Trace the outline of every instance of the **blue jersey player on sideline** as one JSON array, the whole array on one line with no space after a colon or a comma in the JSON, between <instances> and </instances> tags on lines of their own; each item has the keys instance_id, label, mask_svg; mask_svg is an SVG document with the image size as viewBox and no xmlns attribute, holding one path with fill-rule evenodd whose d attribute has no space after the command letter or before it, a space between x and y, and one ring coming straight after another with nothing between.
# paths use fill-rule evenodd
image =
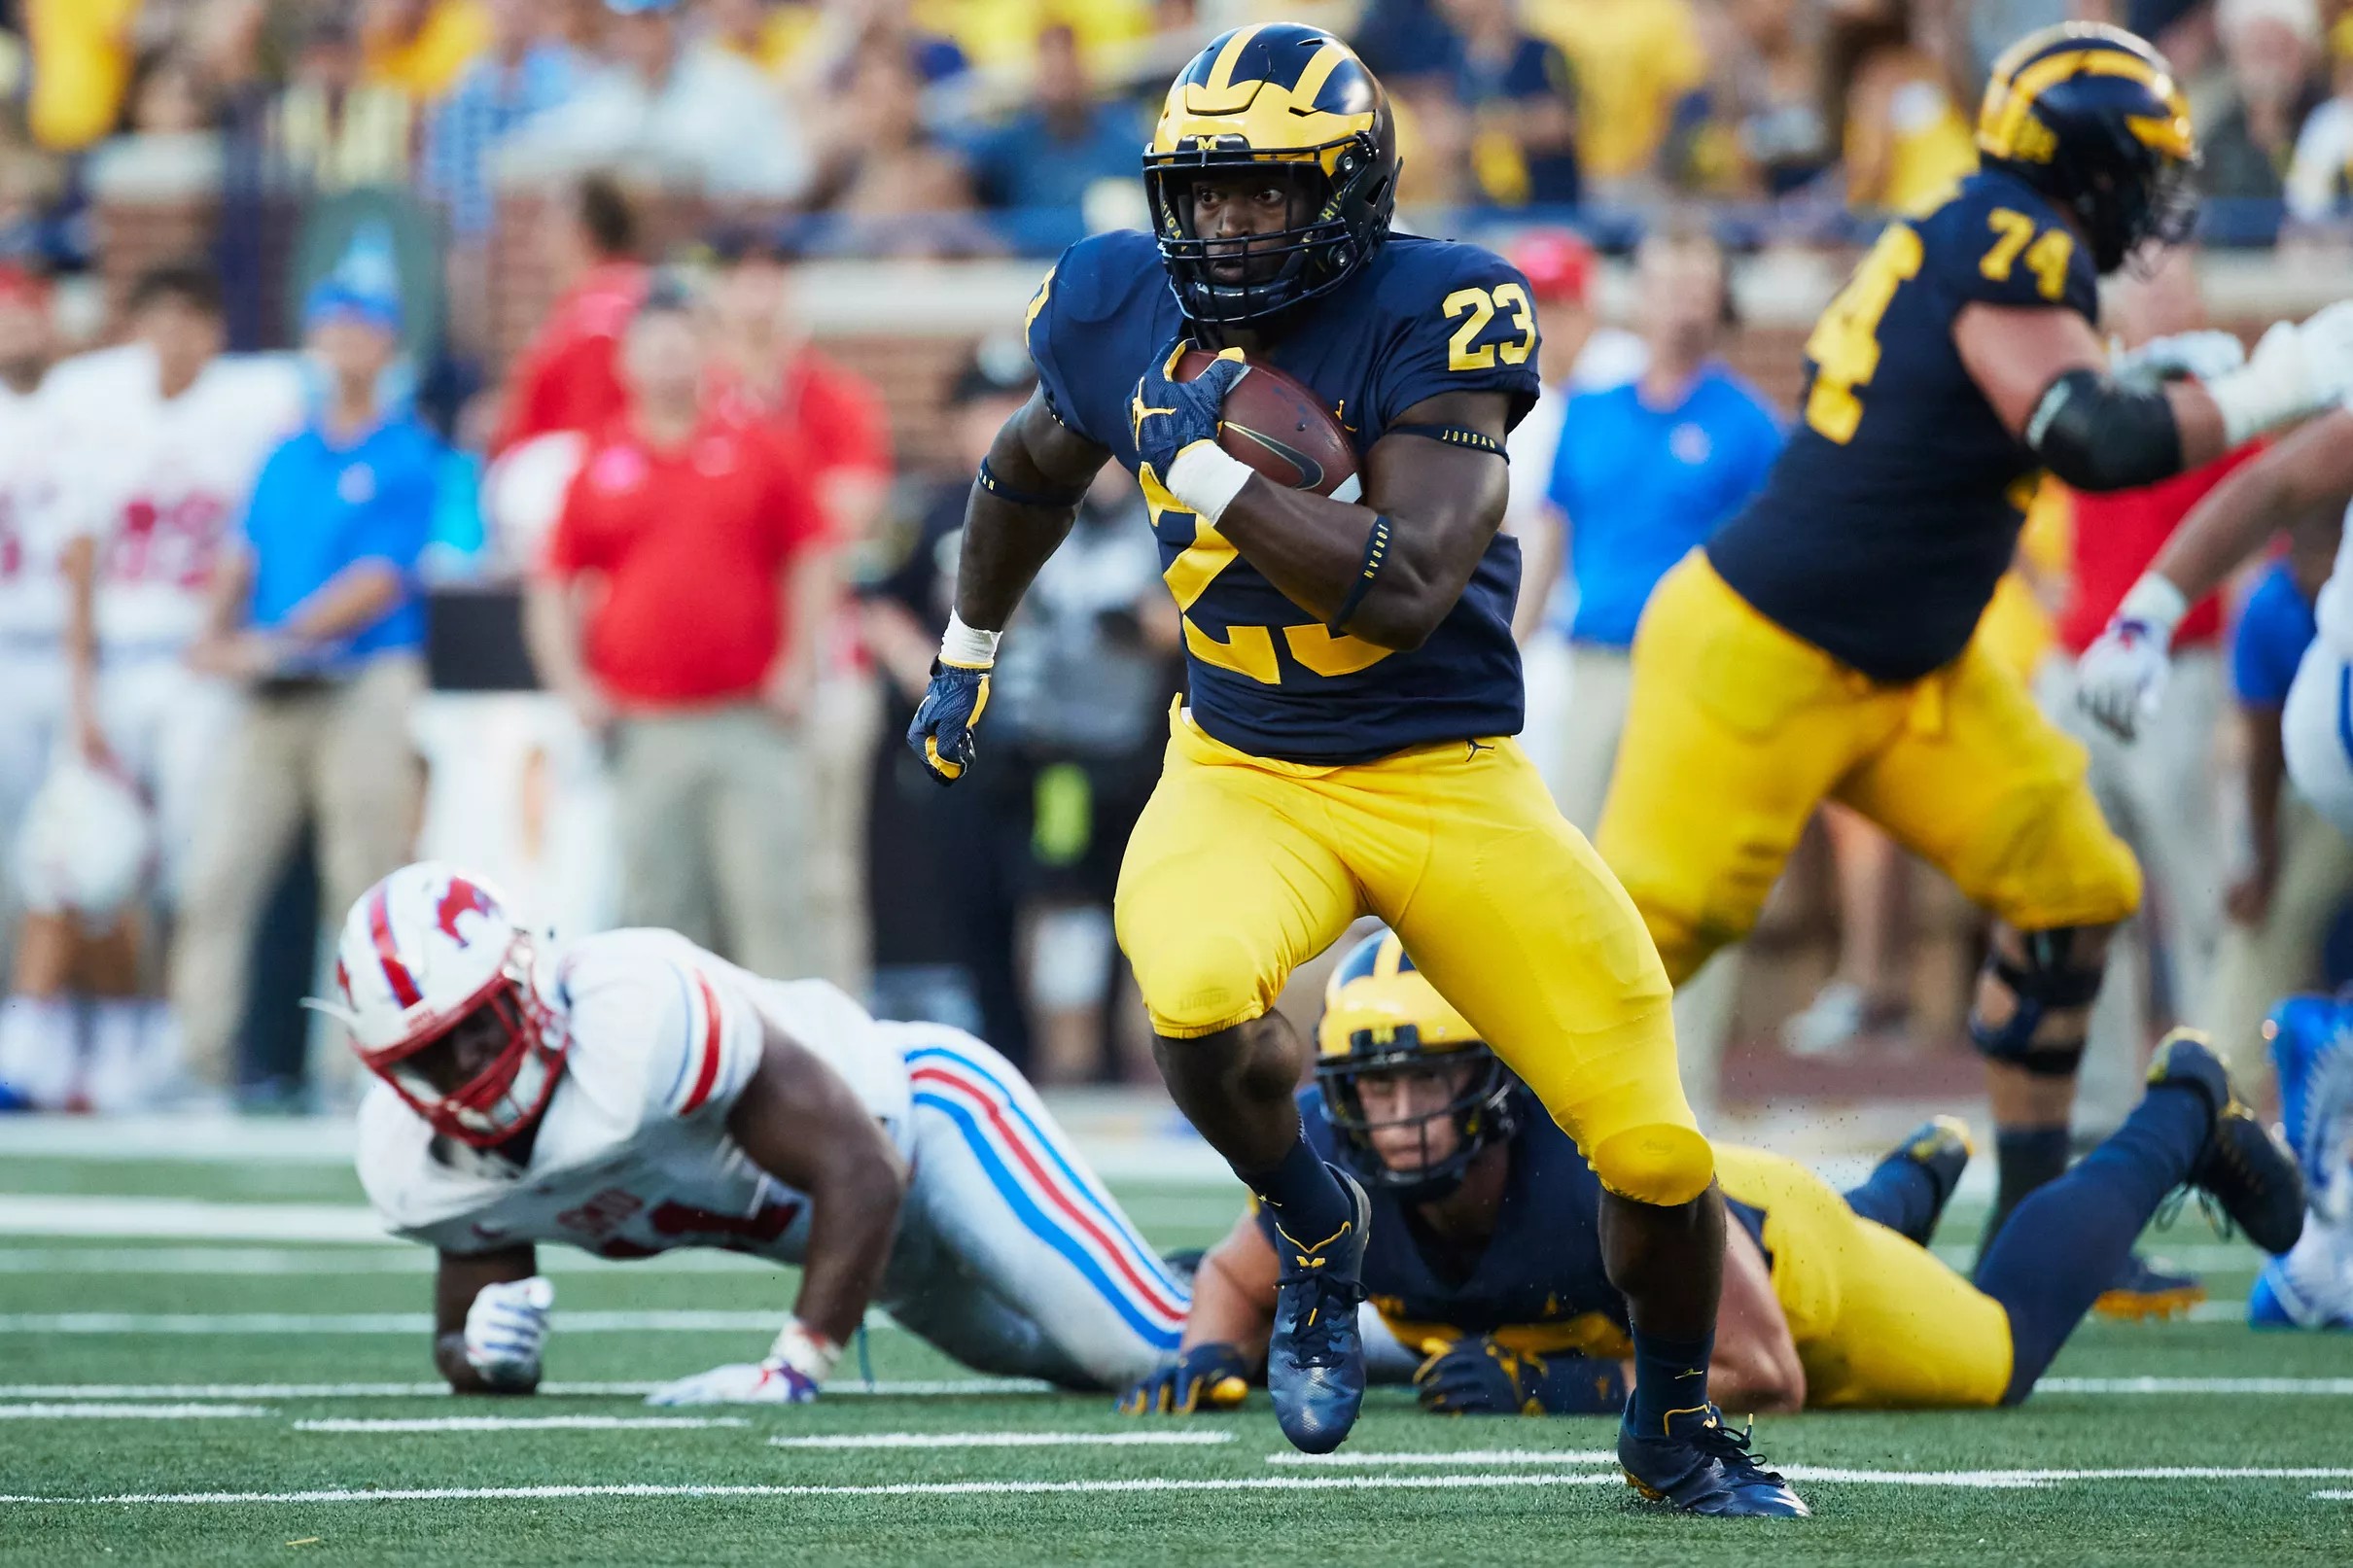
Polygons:
<instances>
[{"instance_id":1,"label":"blue jersey player on sideline","mask_svg":"<svg viewBox=\"0 0 2353 1568\"><path fill-rule=\"evenodd\" d=\"M2158 341L2112 365L2095 329L2098 276L2187 231L2196 151L2185 100L2164 60L2141 39L2112 26L2071 22L2032 32L2002 53L1987 82L1976 134L1984 165L1928 214L1888 225L1810 332L1801 424L1751 505L1661 581L1635 636L1628 724L1595 842L1636 902L1675 983L1748 931L1809 819L1824 798L1841 800L1943 871L2000 923L1975 995L1970 1033L1986 1060L2000 1178L1990 1238L2024 1196L2067 1167L2073 1086L2112 928L2137 908L2141 877L2088 787L2086 752L2039 713L2023 683L1973 640L2042 470L2089 492L2148 485L2328 405L2353 381L2353 307L2335 307L2215 361L2212 333ZM2188 602L2143 592L2125 616L2169 629ZM2120 1284L2164 1285L2131 1263Z\"/></svg>"},{"instance_id":2,"label":"blue jersey player on sideline","mask_svg":"<svg viewBox=\"0 0 2353 1568\"><path fill-rule=\"evenodd\" d=\"M1280 24L1238 28L1212 41L1173 84L1143 165L1156 232L1098 235L1066 253L1031 302L1026 325L1040 389L1001 433L975 477L951 624L908 742L944 784L971 768L999 633L1104 462L1138 475L1185 628L1191 707L1174 713L1163 776L1127 847L1114 916L1157 1034L1156 1054L1176 1101L1272 1214L1284 1249L1268 1376L1282 1430L1302 1449L1330 1451L1355 1421L1365 1377L1357 1316L1369 1208L1362 1188L1315 1154L1293 1103L1304 1045L1271 1006L1288 975L1370 911L1387 922L1592 1162L1604 1192L1599 1237L1609 1275L1628 1299L1635 1375L1619 1440L1628 1478L1647 1495L1700 1513L1798 1516L1806 1507L1727 1429L1705 1393L1726 1223L1713 1162L1677 1080L1667 980L1633 907L1587 843L1562 819L1517 744L1524 695L1509 625L1519 568L1515 542L1497 536L1508 482L1502 442L1538 393L1536 322L1525 279L1487 250L1388 234L1398 159L1386 93L1347 46L1318 29ZM1324 400L1362 454L1359 500L1281 489L1218 448L1222 400L1247 370L1244 352L1287 371ZM1221 354L1196 380L1172 379L1188 345Z\"/></svg>"}]
</instances>

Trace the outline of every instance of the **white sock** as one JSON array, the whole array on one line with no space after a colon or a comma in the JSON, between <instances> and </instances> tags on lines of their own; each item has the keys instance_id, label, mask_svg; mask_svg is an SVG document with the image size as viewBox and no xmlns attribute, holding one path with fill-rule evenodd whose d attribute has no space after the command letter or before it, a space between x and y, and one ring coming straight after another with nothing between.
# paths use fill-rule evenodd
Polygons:
<instances>
[{"instance_id":1,"label":"white sock","mask_svg":"<svg viewBox=\"0 0 2353 1568\"><path fill-rule=\"evenodd\" d=\"M106 1115L134 1111L150 1101L158 1086L148 1070L144 1042L146 1003L132 998L101 998L88 1005L89 1050L85 1091L92 1110Z\"/></svg>"},{"instance_id":2,"label":"white sock","mask_svg":"<svg viewBox=\"0 0 2353 1568\"><path fill-rule=\"evenodd\" d=\"M17 995L0 1002L0 1083L6 1083L13 1092L42 1109L62 1109L71 1098L77 1074L79 1050L77 1010L70 998L39 998Z\"/></svg>"},{"instance_id":3,"label":"white sock","mask_svg":"<svg viewBox=\"0 0 2353 1568\"><path fill-rule=\"evenodd\" d=\"M2295 1247L2281 1258L2280 1266L2293 1292L2312 1307L2326 1310L2340 1309L2353 1298L2353 1247L2343 1227L2325 1225L2307 1213L2306 1224Z\"/></svg>"}]
</instances>

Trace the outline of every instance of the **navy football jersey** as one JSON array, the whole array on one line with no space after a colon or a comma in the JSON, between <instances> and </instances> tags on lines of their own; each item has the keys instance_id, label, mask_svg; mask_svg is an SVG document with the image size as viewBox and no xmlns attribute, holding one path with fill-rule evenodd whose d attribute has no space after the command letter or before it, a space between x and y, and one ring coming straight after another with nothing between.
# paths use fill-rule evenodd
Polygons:
<instances>
[{"instance_id":1,"label":"navy football jersey","mask_svg":"<svg viewBox=\"0 0 2353 1568\"><path fill-rule=\"evenodd\" d=\"M1598 1239L1599 1182L1574 1143L1526 1092L1520 1090L1522 1113L1495 1229L1467 1270L1450 1268L1402 1202L1385 1188L1367 1188L1371 1210L1362 1280L1377 1309L1410 1350L1427 1341L1494 1334L1517 1349L1621 1357L1631 1354L1626 1300L1608 1281ZM1319 1157L1336 1164L1338 1139L1319 1091L1311 1086L1296 1096L1306 1139ZM1763 1211L1728 1199L1728 1212L1762 1245ZM1255 1212L1262 1233L1278 1245L1271 1215L1260 1205Z\"/></svg>"},{"instance_id":2,"label":"navy football jersey","mask_svg":"<svg viewBox=\"0 0 2353 1568\"><path fill-rule=\"evenodd\" d=\"M1727 583L1769 618L1878 680L1917 679L1961 654L2010 560L2040 465L2004 426L1964 367L1950 334L1956 314L1971 301L2072 311L2096 322L2098 283L2090 261L2054 207L2019 178L1990 169L1968 177L1949 199L1921 219L1890 224L1817 324L1807 341L1808 380L1802 419L1759 496L1704 547Z\"/></svg>"},{"instance_id":3,"label":"navy football jersey","mask_svg":"<svg viewBox=\"0 0 2353 1568\"><path fill-rule=\"evenodd\" d=\"M1499 534L1489 545L1461 598L1422 647L1403 652L1332 632L1269 583L1223 538L1153 482L1142 486L1168 584L1183 616L1192 717L1212 737L1257 756L1315 764L1358 762L1436 742L1517 733L1523 721L1523 686L1510 621L1521 568L1518 541ZM1388 239L1346 285L1302 305L1285 317L1282 338L1259 355L1324 398L1359 450L1368 450L1405 408L1449 390L1500 390L1510 394L1515 424L1538 394L1537 327L1525 279L1497 257L1474 246L1401 236ZM1124 230L1092 237L1068 249L1028 306L1027 337L1049 405L1066 426L1138 471L1130 410L1140 376L1187 331L1150 235Z\"/></svg>"}]
</instances>

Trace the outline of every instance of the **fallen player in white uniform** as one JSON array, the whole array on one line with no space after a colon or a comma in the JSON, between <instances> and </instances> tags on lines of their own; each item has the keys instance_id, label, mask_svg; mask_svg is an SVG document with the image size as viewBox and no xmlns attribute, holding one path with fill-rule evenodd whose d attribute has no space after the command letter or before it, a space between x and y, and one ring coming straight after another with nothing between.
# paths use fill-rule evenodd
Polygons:
<instances>
[{"instance_id":1,"label":"fallen player in white uniform","mask_svg":"<svg viewBox=\"0 0 2353 1568\"><path fill-rule=\"evenodd\" d=\"M714 1369L658 1389L650 1404L797 1403L814 1398L872 1301L931 1344L977 1371L1106 1391L1137 1379L1178 1344L1190 1299L1077 1157L1026 1080L984 1042L945 1026L878 1022L827 982L763 980L662 929L614 930L543 956L486 885L441 864L417 863L387 877L351 910L339 940L336 999L321 1005L348 1025L362 1062L380 1078L361 1108L358 1169L372 1205L394 1233L439 1249L434 1356L458 1392L528 1392L538 1385L553 1287L536 1272L535 1242L560 1242L617 1259L698 1245L748 1252L803 1268L797 1304L764 1359Z\"/></svg>"}]
</instances>

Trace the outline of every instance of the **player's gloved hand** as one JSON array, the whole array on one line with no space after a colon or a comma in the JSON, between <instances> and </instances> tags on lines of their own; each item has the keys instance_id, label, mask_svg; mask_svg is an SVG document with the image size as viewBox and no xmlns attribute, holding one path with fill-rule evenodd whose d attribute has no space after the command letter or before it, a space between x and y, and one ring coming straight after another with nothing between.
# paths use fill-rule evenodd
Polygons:
<instances>
[{"instance_id":1,"label":"player's gloved hand","mask_svg":"<svg viewBox=\"0 0 2353 1568\"><path fill-rule=\"evenodd\" d=\"M1188 1347L1131 1386L1119 1399L1117 1410L1127 1415L1174 1414L1188 1415L1204 1410L1231 1410L1242 1404L1247 1394L1248 1366L1238 1346L1225 1342L1208 1342Z\"/></svg>"},{"instance_id":2,"label":"player's gloved hand","mask_svg":"<svg viewBox=\"0 0 2353 1568\"><path fill-rule=\"evenodd\" d=\"M944 786L955 784L973 763L975 752L974 731L988 701L991 664L951 663L943 656L934 660L929 686L907 732L907 741L933 779Z\"/></svg>"},{"instance_id":3,"label":"player's gloved hand","mask_svg":"<svg viewBox=\"0 0 2353 1568\"><path fill-rule=\"evenodd\" d=\"M2234 445L2353 397L2353 300L2341 300L2317 311L2300 324L2277 323L2265 332L2241 367L2204 381L2222 416L2228 444Z\"/></svg>"},{"instance_id":4,"label":"player's gloved hand","mask_svg":"<svg viewBox=\"0 0 2353 1568\"><path fill-rule=\"evenodd\" d=\"M1450 1344L1437 1344L1414 1375L1421 1406L1435 1412L1453 1414L1529 1414L1611 1413L1622 1410L1628 1393L1621 1365L1572 1352L1547 1357L1512 1350L1486 1337L1466 1337Z\"/></svg>"},{"instance_id":5,"label":"player's gloved hand","mask_svg":"<svg viewBox=\"0 0 2353 1568\"><path fill-rule=\"evenodd\" d=\"M552 1281L537 1275L518 1280L485 1285L468 1308L463 1337L465 1361L492 1386L529 1385L538 1379L553 1297Z\"/></svg>"},{"instance_id":6,"label":"player's gloved hand","mask_svg":"<svg viewBox=\"0 0 2353 1568\"><path fill-rule=\"evenodd\" d=\"M2078 705L2096 721L2123 739L2132 740L2141 721L2156 715L2169 672L2169 640L2188 607L2179 590L2169 580L2153 572L2145 575L2126 595L2109 625L2078 660Z\"/></svg>"},{"instance_id":7,"label":"player's gloved hand","mask_svg":"<svg viewBox=\"0 0 2353 1568\"><path fill-rule=\"evenodd\" d=\"M772 1358L756 1363L723 1365L661 1386L647 1396L647 1406L673 1407L741 1404L752 1405L797 1405L813 1402L819 1395L818 1381L778 1359Z\"/></svg>"},{"instance_id":8,"label":"player's gloved hand","mask_svg":"<svg viewBox=\"0 0 2353 1568\"><path fill-rule=\"evenodd\" d=\"M1198 377L1181 383L1173 379L1176 366L1192 345L1181 337L1142 374L1131 402L1133 429L1141 467L1149 469L1158 482L1182 505L1213 524L1253 470L1216 445L1223 401L1248 370L1238 348L1225 350Z\"/></svg>"},{"instance_id":9,"label":"player's gloved hand","mask_svg":"<svg viewBox=\"0 0 2353 1568\"><path fill-rule=\"evenodd\" d=\"M2120 381L2149 386L2187 376L2210 381L2236 369L2246 362L2246 349L2237 335L2223 330L2197 330L2153 339L2136 348L2117 354L2110 361L2111 373Z\"/></svg>"}]
</instances>

